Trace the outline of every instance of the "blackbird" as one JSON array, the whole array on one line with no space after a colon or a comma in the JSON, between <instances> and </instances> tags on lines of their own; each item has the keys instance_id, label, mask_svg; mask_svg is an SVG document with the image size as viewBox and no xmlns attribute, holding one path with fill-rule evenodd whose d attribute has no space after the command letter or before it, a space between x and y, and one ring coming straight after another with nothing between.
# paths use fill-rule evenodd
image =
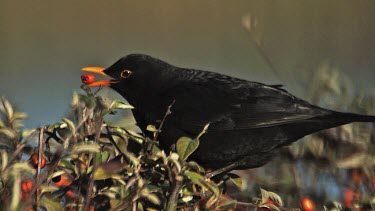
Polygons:
<instances>
[{"instance_id":1,"label":"blackbird","mask_svg":"<svg viewBox=\"0 0 375 211\"><path fill-rule=\"evenodd\" d=\"M162 149L169 151L178 138L185 136L195 138L202 130L206 124L210 124L207 131L200 139L200 144L198 148L190 157L206 168L232 170L254 168L266 164L280 147L290 144L307 135L326 129L354 122L375 122L375 116L371 116L338 112L315 106L290 94L279 85L268 85L261 83L244 80L213 72L176 67L165 62L147 55L139 54L131 54L122 58L108 68L96 67L86 67L82 70L109 76L114 80L104 80L92 82L89 86L109 86L119 93L131 104L135 107L132 111L138 125L142 131L146 131L146 126L160 123L169 105L173 104L170 115L166 118L158 139Z\"/></svg>"}]
</instances>

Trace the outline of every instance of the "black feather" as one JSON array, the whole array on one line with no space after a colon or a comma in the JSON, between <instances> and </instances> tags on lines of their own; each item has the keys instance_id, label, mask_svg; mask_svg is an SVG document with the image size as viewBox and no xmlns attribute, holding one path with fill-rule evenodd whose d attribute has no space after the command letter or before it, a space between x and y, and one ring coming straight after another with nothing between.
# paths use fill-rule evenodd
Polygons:
<instances>
[{"instance_id":1,"label":"black feather","mask_svg":"<svg viewBox=\"0 0 375 211\"><path fill-rule=\"evenodd\" d=\"M329 128L353 122L375 122L375 117L337 112L315 106L290 94L278 85L268 85L244 80L212 72L176 67L160 60L146 55L132 54L121 59L104 71L109 75L121 81L111 87L126 98L135 107L133 113L141 129L145 131L146 125L155 124L162 119L167 107L174 101L171 114L166 121L159 137L161 145L167 152L180 136L196 137L207 123L211 123L207 133L202 136L199 147L192 157L208 168L220 168L232 164L237 169L257 167L266 164L277 149L284 145L289 144L309 134ZM120 71L130 69L133 73L128 79L119 79Z\"/></svg>"}]
</instances>

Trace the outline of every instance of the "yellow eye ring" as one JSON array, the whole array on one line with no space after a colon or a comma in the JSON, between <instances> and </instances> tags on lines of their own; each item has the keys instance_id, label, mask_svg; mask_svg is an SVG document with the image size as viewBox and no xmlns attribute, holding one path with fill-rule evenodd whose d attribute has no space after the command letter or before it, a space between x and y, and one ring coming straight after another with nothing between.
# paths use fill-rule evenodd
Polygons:
<instances>
[{"instance_id":1,"label":"yellow eye ring","mask_svg":"<svg viewBox=\"0 0 375 211\"><path fill-rule=\"evenodd\" d=\"M122 79L123 78L128 78L132 73L132 71L128 70L123 70L120 75Z\"/></svg>"}]
</instances>

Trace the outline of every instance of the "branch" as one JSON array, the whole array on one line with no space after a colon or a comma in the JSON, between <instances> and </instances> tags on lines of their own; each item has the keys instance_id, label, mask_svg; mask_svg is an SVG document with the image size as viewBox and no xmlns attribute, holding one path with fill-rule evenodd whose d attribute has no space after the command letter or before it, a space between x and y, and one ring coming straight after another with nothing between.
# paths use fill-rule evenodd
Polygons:
<instances>
[{"instance_id":1,"label":"branch","mask_svg":"<svg viewBox=\"0 0 375 211\"><path fill-rule=\"evenodd\" d=\"M94 182L94 174L98 166L96 153L93 153L93 167L89 180L89 186L87 190L86 196L84 209L85 211L89 211L90 209L91 195L92 197ZM100 122L100 124L98 128L94 142L96 143L100 137L101 132L103 125L103 119L101 119Z\"/></svg>"},{"instance_id":2,"label":"branch","mask_svg":"<svg viewBox=\"0 0 375 211\"><path fill-rule=\"evenodd\" d=\"M42 127L41 126L39 135L38 150L38 164L36 176L36 195L35 193L36 201L36 205L38 211L39 209L39 203L40 187L39 185L40 181L41 163L42 162L43 142L44 128Z\"/></svg>"},{"instance_id":3,"label":"branch","mask_svg":"<svg viewBox=\"0 0 375 211\"><path fill-rule=\"evenodd\" d=\"M168 200L167 205L167 211L175 211L177 209L178 195L180 191L181 187L183 183L183 176L179 175L177 175L174 179L173 187Z\"/></svg>"}]
</instances>

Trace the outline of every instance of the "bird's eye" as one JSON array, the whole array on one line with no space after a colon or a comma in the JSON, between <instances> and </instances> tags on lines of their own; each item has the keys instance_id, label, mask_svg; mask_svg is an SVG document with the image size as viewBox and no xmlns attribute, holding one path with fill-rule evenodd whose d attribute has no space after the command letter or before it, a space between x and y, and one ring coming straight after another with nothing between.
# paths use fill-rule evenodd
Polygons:
<instances>
[{"instance_id":1,"label":"bird's eye","mask_svg":"<svg viewBox=\"0 0 375 211\"><path fill-rule=\"evenodd\" d=\"M128 70L124 70L122 71L120 76L122 77L120 78L128 78L132 73L132 71Z\"/></svg>"}]
</instances>

